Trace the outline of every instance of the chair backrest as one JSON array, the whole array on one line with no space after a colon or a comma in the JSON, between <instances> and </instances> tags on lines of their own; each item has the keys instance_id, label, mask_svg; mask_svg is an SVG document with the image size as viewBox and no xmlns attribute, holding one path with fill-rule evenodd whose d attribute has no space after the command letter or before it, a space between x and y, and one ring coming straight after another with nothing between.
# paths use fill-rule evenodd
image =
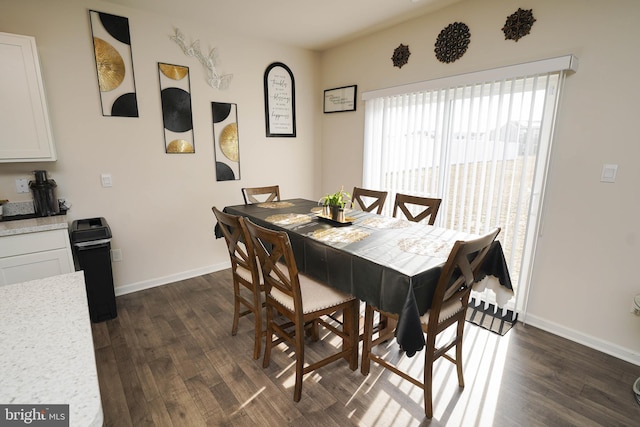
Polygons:
<instances>
[{"instance_id":1,"label":"chair backrest","mask_svg":"<svg viewBox=\"0 0 640 427\"><path fill-rule=\"evenodd\" d=\"M265 202L280 201L280 194L278 184L273 186L258 187L248 188L242 188L242 192L245 204L261 203ZM254 196L263 196L260 200Z\"/></svg>"},{"instance_id":2,"label":"chair backrest","mask_svg":"<svg viewBox=\"0 0 640 427\"><path fill-rule=\"evenodd\" d=\"M288 297L293 299L295 313L301 316L303 312L298 271L288 234L283 231L275 231L258 225L247 219L245 224L252 241L262 272L265 288L266 297L274 301L273 294L281 293Z\"/></svg>"},{"instance_id":3,"label":"chair backrest","mask_svg":"<svg viewBox=\"0 0 640 427\"><path fill-rule=\"evenodd\" d=\"M381 214L383 209L386 198L388 193L385 191L372 190L356 187L355 186L351 198L353 207L353 202L356 202L363 211L372 212L375 208L377 214Z\"/></svg>"},{"instance_id":4,"label":"chair backrest","mask_svg":"<svg viewBox=\"0 0 640 427\"><path fill-rule=\"evenodd\" d=\"M473 285L477 281L481 264L484 260L491 246L501 229L498 227L490 232L478 238L464 241L456 241L441 272L434 295L430 311L429 328L437 326L441 308L447 303L459 298L465 308L468 304L469 295Z\"/></svg>"},{"instance_id":5,"label":"chair backrest","mask_svg":"<svg viewBox=\"0 0 640 427\"><path fill-rule=\"evenodd\" d=\"M211 207L218 222L221 231L226 241L232 265L232 270L235 275L239 267L245 269L251 275L253 284L260 284L260 278L253 243L245 225L244 218L226 213L219 210L215 207ZM242 281L243 276L239 276Z\"/></svg>"},{"instance_id":6,"label":"chair backrest","mask_svg":"<svg viewBox=\"0 0 640 427\"><path fill-rule=\"evenodd\" d=\"M442 199L438 198L431 198L415 196L397 193L395 199L393 211L393 215L395 218L398 210L399 209L409 221L418 222L428 218L428 224L433 225L435 221ZM416 207L421 207L415 215L411 211L416 212Z\"/></svg>"}]
</instances>

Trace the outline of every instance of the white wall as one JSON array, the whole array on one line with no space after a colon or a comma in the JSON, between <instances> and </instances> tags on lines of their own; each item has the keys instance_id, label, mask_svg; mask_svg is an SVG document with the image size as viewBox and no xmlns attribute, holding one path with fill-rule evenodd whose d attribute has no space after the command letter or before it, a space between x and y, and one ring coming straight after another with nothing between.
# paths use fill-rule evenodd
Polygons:
<instances>
[{"instance_id":1,"label":"white wall","mask_svg":"<svg viewBox=\"0 0 640 427\"><path fill-rule=\"evenodd\" d=\"M99 1L0 0L0 31L36 36L59 160L53 163L0 164L0 197L15 201L30 200L30 195L17 195L14 182L16 177L31 177L34 169L46 169L58 185L58 197L68 198L73 203L67 220L104 216L113 231L112 248L122 249L123 261L113 264L116 288L119 293L221 268L229 263L224 241L213 237L214 218L210 207L242 203L241 187L279 184L284 197L319 197L316 188L320 160L315 143L319 135L320 94L318 89L319 55L309 51L248 39L226 32L217 32L215 26L205 26L130 9ZM89 8L129 18L140 118L103 117L101 113L88 12ZM157 65L158 61L187 66L190 70L196 154L165 155ZM267 66L274 61L282 61L291 68L296 82L297 138L265 138L263 74ZM237 103L240 143L241 181L215 182L211 106L212 101ZM206 85L204 69L195 58L187 57L169 37L174 34L174 27L180 28L189 42L200 39L202 50L218 47L222 72L234 74L231 86L224 92ZM112 173L113 188L101 188L100 173Z\"/></svg>"},{"instance_id":2,"label":"white wall","mask_svg":"<svg viewBox=\"0 0 640 427\"><path fill-rule=\"evenodd\" d=\"M529 299L527 322L631 361L640 365L640 319L630 314L632 299L640 290L640 280L636 268L640 254L640 193L637 189L640 178L640 146L637 135L640 53L637 45L640 38L640 2L632 0L610 2L579 0L541 0L516 3L509 0L465 0L435 13L324 52L322 56L322 89L358 83L358 92L568 54L575 54L581 63L578 72L567 78L556 129L543 215L543 232L540 238ZM359 99L356 112L323 115L323 167L322 188L328 190L344 184L346 188L361 183L364 104ZM439 63L432 51L440 30L455 21L466 23L470 27L471 41L467 54L452 64ZM519 8L532 9L536 19L531 34L516 42L505 39L501 30L506 18ZM411 52L408 64L401 68L394 67L390 58L400 42L408 46ZM603 163L619 164L617 183L609 184L599 182Z\"/></svg>"}]
</instances>

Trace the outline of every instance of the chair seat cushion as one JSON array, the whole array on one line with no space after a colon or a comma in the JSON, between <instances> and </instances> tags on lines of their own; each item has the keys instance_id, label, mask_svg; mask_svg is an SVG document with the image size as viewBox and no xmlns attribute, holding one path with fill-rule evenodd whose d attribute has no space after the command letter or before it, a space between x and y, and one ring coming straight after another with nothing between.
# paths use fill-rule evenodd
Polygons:
<instances>
[{"instance_id":1,"label":"chair seat cushion","mask_svg":"<svg viewBox=\"0 0 640 427\"><path fill-rule=\"evenodd\" d=\"M463 309L462 302L458 299L454 299L443 304L442 309L441 307L438 323L445 321L459 312ZM426 327L429 323L429 318L431 310L428 310L424 315L420 317L421 323Z\"/></svg>"},{"instance_id":2,"label":"chair seat cushion","mask_svg":"<svg viewBox=\"0 0 640 427\"><path fill-rule=\"evenodd\" d=\"M251 277L251 271L248 270L242 266L238 264L238 268L236 268L236 274L241 277L248 282L253 282L253 277ZM260 280L260 269L258 269L258 280Z\"/></svg>"},{"instance_id":3,"label":"chair seat cushion","mask_svg":"<svg viewBox=\"0 0 640 427\"><path fill-rule=\"evenodd\" d=\"M306 314L332 307L354 299L353 296L339 291L313 279L303 274L298 274L300 285L303 309L303 313ZM271 296L286 308L293 312L294 308L293 298L287 295L274 287L271 291Z\"/></svg>"},{"instance_id":4,"label":"chair seat cushion","mask_svg":"<svg viewBox=\"0 0 640 427\"><path fill-rule=\"evenodd\" d=\"M251 271L242 266L243 265L238 264L237 269L236 267L235 273L246 281L248 282L252 282L252 276ZM238 247L240 247L244 253L248 252L246 247L244 243L239 241L237 243ZM257 263L258 277L261 284L262 282L262 274L261 269ZM258 261L256 258L255 262L258 263Z\"/></svg>"}]
</instances>

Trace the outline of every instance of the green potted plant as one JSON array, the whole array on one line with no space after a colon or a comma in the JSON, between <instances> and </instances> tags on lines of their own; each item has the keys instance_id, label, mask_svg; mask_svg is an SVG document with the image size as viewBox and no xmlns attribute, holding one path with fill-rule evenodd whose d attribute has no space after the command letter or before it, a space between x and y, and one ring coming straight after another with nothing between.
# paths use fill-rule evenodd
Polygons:
<instances>
[{"instance_id":1,"label":"green potted plant","mask_svg":"<svg viewBox=\"0 0 640 427\"><path fill-rule=\"evenodd\" d=\"M350 202L350 194L344 191L343 186L340 190L334 193L325 195L324 197L320 199L320 203L322 203L323 207L323 215L330 215L333 220L344 222L344 209L346 204Z\"/></svg>"}]
</instances>

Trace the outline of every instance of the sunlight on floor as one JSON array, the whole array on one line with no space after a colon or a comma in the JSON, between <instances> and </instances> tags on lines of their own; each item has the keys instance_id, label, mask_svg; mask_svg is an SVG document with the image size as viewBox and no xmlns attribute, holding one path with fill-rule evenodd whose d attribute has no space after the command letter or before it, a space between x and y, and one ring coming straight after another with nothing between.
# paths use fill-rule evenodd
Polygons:
<instances>
[{"instance_id":1,"label":"sunlight on floor","mask_svg":"<svg viewBox=\"0 0 640 427\"><path fill-rule=\"evenodd\" d=\"M430 422L424 415L423 390L389 371L372 362L370 374L364 377L350 399L344 401L345 408L353 414L359 413L358 425L370 427L409 426L423 425L444 426L490 426L494 423L506 355L509 346L510 334L502 336L467 322L465 328L463 348L465 388L459 389L455 365L441 358L434 364L433 397L434 416ZM420 352L410 359L401 351L393 339L385 345L377 346L374 351L422 381L424 361L424 353ZM272 357L278 357L280 367L275 375L285 390L292 390L295 383L295 353L287 344L281 343L273 348ZM341 346L341 339L321 329L320 340L308 346L310 361L314 360L313 352L333 351ZM359 395L370 395L373 403L367 408L352 408L353 401ZM304 384L319 383L323 380L323 369L304 376ZM439 337L438 342L445 341L448 337L446 332Z\"/></svg>"},{"instance_id":2,"label":"sunlight on floor","mask_svg":"<svg viewBox=\"0 0 640 427\"><path fill-rule=\"evenodd\" d=\"M458 388L456 369L453 364L443 359L438 360L434 365L433 396L434 416L432 421L432 425L455 426L490 426L493 422L502 378L503 368L509 344L509 333L503 337L474 325L467 324L463 344L465 389ZM394 426L417 425L424 421L423 390L372 362L371 372L359 392L376 394L373 404L362 417L361 426ZM386 349L385 359L393 360L402 369L412 373L417 378L422 378L423 373L424 357L422 351L411 358L401 357L396 344L391 342ZM381 383L387 383L384 389Z\"/></svg>"},{"instance_id":3,"label":"sunlight on floor","mask_svg":"<svg viewBox=\"0 0 640 427\"><path fill-rule=\"evenodd\" d=\"M256 398L266 390L266 387L262 387L248 399L241 404L240 405L237 410L232 413L234 414L240 412L242 409L248 405Z\"/></svg>"}]
</instances>

